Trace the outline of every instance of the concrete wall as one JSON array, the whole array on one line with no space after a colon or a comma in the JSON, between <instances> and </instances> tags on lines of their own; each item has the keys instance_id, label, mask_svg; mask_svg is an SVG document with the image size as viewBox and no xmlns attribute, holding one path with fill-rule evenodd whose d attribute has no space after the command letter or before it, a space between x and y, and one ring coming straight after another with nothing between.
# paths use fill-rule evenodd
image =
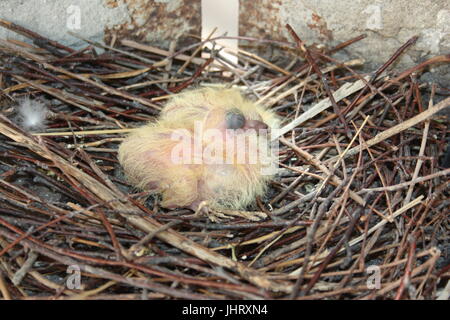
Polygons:
<instances>
[{"instance_id":1,"label":"concrete wall","mask_svg":"<svg viewBox=\"0 0 450 320\"><path fill-rule=\"evenodd\" d=\"M372 69L384 62L397 48L412 36L420 35L418 42L400 61L399 67L404 68L433 55L450 53L450 2L445 0L286 0L240 0L240 35L292 41L284 27L285 23L290 23L298 33L308 44L327 42L337 43L364 33L369 37L347 49L351 56L362 57L369 61L368 66ZM188 34L200 35L200 0L0 0L0 18L15 22L50 38L72 46L80 46L80 41L66 33L71 30L89 39L110 41L113 37L124 37L151 42L157 45L167 46L170 40L180 38L179 43L194 41ZM0 27L0 37L22 38ZM439 78L448 77L448 69L438 68ZM78 9L80 14L77 21Z\"/></svg>"}]
</instances>

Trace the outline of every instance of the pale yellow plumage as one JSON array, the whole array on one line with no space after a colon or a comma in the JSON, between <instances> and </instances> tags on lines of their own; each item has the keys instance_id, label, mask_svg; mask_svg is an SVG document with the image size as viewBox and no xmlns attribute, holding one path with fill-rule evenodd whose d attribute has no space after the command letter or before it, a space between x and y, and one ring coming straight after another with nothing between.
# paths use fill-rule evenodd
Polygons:
<instances>
[{"instance_id":1,"label":"pale yellow plumage","mask_svg":"<svg viewBox=\"0 0 450 320\"><path fill-rule=\"evenodd\" d=\"M261 135L257 136L250 129L261 126L264 122L270 129L278 126L279 120L275 114L243 98L239 91L234 89L216 89L207 88L188 91L172 98L163 109L157 121L150 123L132 132L119 147L119 160L130 182L141 190L153 191L162 195L162 206L167 208L188 207L196 210L201 202L206 201L211 208L242 210L254 202L257 196L263 196L272 176L261 173L261 169L268 164L259 162L251 163L238 161L238 152L247 156L252 152L253 142L258 140L249 140L245 148L227 148L225 142L229 139L237 139L237 135L242 134L254 135L258 139L267 139ZM245 127L241 130L232 130L231 136L223 135L221 139L206 136L206 132L215 132L223 134L228 129L230 113L234 116L239 113L245 117ZM184 137L192 156L187 158L181 163L173 158L180 146L180 140L174 140L174 133L180 133ZM213 148L211 155L219 159L231 159L231 163L207 163L205 153L197 153L193 141L198 141L202 151L207 148ZM223 149L213 149L219 143L224 143ZM201 131L196 131L196 124L200 125ZM231 154L231 158L226 158L227 153Z\"/></svg>"}]
</instances>

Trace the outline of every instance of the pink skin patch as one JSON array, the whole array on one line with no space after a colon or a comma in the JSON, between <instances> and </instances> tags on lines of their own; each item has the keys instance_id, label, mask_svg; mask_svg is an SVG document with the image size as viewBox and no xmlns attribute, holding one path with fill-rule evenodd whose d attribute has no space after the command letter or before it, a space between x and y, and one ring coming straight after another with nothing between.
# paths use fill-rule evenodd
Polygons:
<instances>
[{"instance_id":1,"label":"pink skin patch","mask_svg":"<svg viewBox=\"0 0 450 320\"><path fill-rule=\"evenodd\" d=\"M147 189L151 191L157 190L159 186L159 183L156 181L151 181L147 183L146 188Z\"/></svg>"}]
</instances>

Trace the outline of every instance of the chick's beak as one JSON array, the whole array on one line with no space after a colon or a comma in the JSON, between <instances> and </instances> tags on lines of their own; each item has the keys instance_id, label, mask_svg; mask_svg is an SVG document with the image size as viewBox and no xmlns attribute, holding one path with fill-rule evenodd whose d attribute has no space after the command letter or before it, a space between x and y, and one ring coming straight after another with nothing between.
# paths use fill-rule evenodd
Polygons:
<instances>
[{"instance_id":1,"label":"chick's beak","mask_svg":"<svg viewBox=\"0 0 450 320\"><path fill-rule=\"evenodd\" d=\"M243 128L244 130L247 129L255 129L256 131L261 130L267 130L268 128L267 124L261 121L257 120L247 120Z\"/></svg>"}]
</instances>

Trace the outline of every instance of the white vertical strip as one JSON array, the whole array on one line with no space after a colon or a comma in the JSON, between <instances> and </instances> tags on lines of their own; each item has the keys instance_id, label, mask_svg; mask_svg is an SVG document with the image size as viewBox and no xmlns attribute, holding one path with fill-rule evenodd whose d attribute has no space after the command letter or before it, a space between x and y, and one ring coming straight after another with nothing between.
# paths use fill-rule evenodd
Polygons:
<instances>
[{"instance_id":1,"label":"white vertical strip","mask_svg":"<svg viewBox=\"0 0 450 320\"><path fill-rule=\"evenodd\" d=\"M202 29L202 35L201 33L202 40L207 38L213 30L216 26L218 28L212 37L222 35L227 31L227 36L231 36L235 37L238 36L239 20L239 0L202 0L201 3ZM238 48L238 39L220 39L216 43L226 48L229 48L236 52ZM237 63L238 60L236 56L221 50L221 54L232 62ZM208 42L207 47L211 48L211 44Z\"/></svg>"}]
</instances>

